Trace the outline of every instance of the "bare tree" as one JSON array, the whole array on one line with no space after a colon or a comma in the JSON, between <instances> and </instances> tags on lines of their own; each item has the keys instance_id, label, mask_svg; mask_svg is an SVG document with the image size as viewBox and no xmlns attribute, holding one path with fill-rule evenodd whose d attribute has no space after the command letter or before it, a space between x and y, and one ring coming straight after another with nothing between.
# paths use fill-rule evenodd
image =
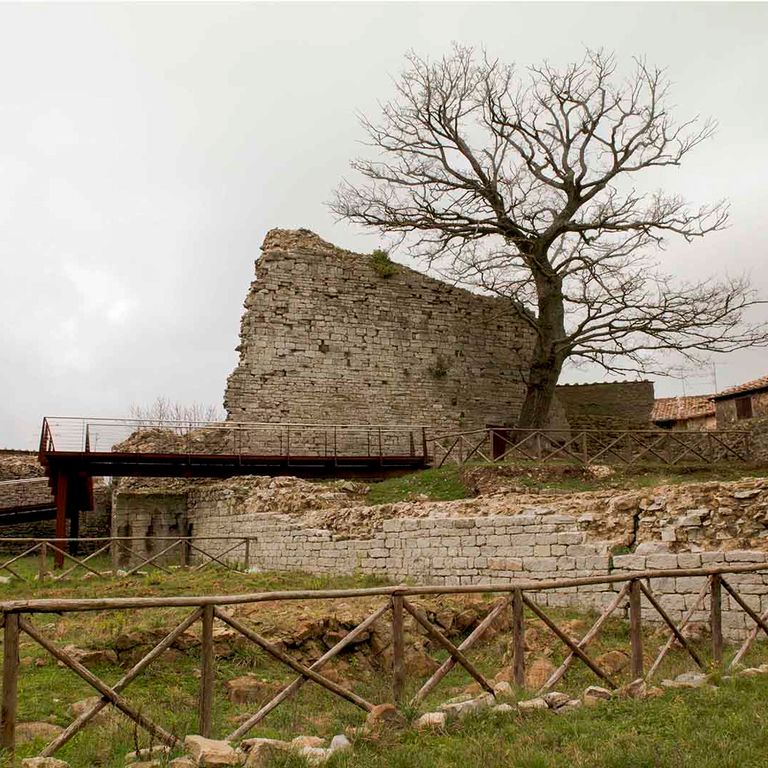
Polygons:
<instances>
[{"instance_id":1,"label":"bare tree","mask_svg":"<svg viewBox=\"0 0 768 768\"><path fill-rule=\"evenodd\" d=\"M142 406L133 403L130 408L130 417L141 422L144 427L161 427L173 423L190 428L203 423L224 421L225 415L221 409L214 405L206 405L197 402L187 405L181 404L159 395L149 406Z\"/></svg>"},{"instance_id":2,"label":"bare tree","mask_svg":"<svg viewBox=\"0 0 768 768\"><path fill-rule=\"evenodd\" d=\"M560 70L545 63L522 72L457 45L451 53L434 63L410 53L407 68L396 82L397 97L383 105L379 122L360 118L375 151L375 159L357 159L351 166L365 178L359 183L342 182L330 206L341 217L409 239L416 255L458 282L505 296L532 332L534 346L526 379L527 393L519 420L521 427L544 426L565 360L596 363L609 371L658 372L659 354L671 349L691 357L703 351L724 352L768 341L767 325L748 321L745 312L760 302L746 277L677 282L659 270L655 254L670 234L690 240L725 227L729 211L725 202L694 208L678 196L640 190L634 185L639 172L677 165L715 130L712 120L675 122L667 107L669 84L663 71L636 59L631 75L620 78L613 55L588 50L583 59Z\"/></svg>"}]
</instances>

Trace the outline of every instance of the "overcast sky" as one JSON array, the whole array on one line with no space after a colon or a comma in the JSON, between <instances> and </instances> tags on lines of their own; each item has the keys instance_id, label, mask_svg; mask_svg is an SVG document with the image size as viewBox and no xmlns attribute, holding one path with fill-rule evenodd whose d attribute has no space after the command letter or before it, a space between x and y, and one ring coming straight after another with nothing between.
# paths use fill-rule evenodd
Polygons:
<instances>
[{"instance_id":1,"label":"overcast sky","mask_svg":"<svg viewBox=\"0 0 768 768\"><path fill-rule=\"evenodd\" d=\"M131 403L147 403L160 394L180 402L221 403L226 377L235 365L241 307L264 235L271 227L308 227L334 243L355 250L371 251L379 238L335 220L324 205L363 137L354 112L376 113L376 100L388 97L406 49L438 56L455 41L485 45L491 54L525 65L547 58L558 64L580 57L583 45L613 49L623 61L638 54L670 69L678 115L710 114L721 122L717 137L691 155L686 169L670 171L667 184L697 200L729 198L732 203L731 229L692 245L676 244L665 253L665 267L682 275L749 270L764 294L768 294L766 231L768 143L768 4L473 3L375 4L142 4L126 5L0 4L0 329L0 447L34 447L42 415L126 416ZM765 350L747 350L716 360L719 388L768 373ZM689 377L686 391L712 391L710 374ZM682 394L680 381L659 380L656 395ZM578 372L568 380L595 379L594 372Z\"/></svg>"}]
</instances>

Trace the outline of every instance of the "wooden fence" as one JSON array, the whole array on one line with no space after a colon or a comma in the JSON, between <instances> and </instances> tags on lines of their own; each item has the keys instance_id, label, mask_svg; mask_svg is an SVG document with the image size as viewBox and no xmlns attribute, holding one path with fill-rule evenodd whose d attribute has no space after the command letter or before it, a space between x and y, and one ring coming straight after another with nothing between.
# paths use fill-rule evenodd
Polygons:
<instances>
[{"instance_id":1,"label":"wooden fence","mask_svg":"<svg viewBox=\"0 0 768 768\"><path fill-rule=\"evenodd\" d=\"M225 737L236 742L309 681L369 713L375 704L321 673L322 667L388 614L392 636L392 679L391 700L398 705L418 706L455 667L462 667L485 691L494 692L490 681L467 656L467 652L504 613L508 614L513 652L513 681L522 688L525 678L525 635L526 611L537 618L566 646L569 654L540 690L551 689L577 660L585 665L605 684L615 689L620 682L588 654L588 646L599 634L608 618L618 610L628 607L631 660L630 679L651 678L675 642L679 643L699 669L724 668L724 648L721 611L724 591L750 616L755 626L726 667L731 668L742 660L761 630L768 636L767 613L759 616L728 581L731 575L768 571L768 564L721 568L644 571L627 574L540 581L520 581L511 585L388 587L361 589L269 592L239 595L138 598L50 599L13 600L0 603L3 630L2 719L0 726L0 747L13 752L15 745L18 679L25 669L19 662L19 641L22 634L33 640L100 694L100 700L81 714L39 754L50 757L91 721L105 706L112 705L157 740L174 748L179 739L132 704L122 692L194 624L201 623L201 640L198 731L204 736L213 736L215 666L214 625L217 621L228 626L297 675L288 685ZM192 608L189 614L114 684L108 684L42 632L32 621L39 614L148 609L157 608ZM310 665L301 663L232 614L231 606L270 602L368 598L381 597L381 605ZM531 597L549 590L611 584L619 591L581 640L574 640ZM436 626L413 598L467 593L500 595L474 630L457 646ZM403 621L407 613L426 633L436 646L449 656L419 688L410 702L406 702L406 638ZM651 583L658 578L705 579L697 599L679 625L675 625L654 594ZM684 635L685 626L710 596L711 661L705 661ZM644 612L655 611L669 629L669 638L647 670L644 665L642 623Z\"/></svg>"},{"instance_id":2,"label":"wooden fence","mask_svg":"<svg viewBox=\"0 0 768 768\"><path fill-rule=\"evenodd\" d=\"M611 464L630 465L653 463L673 466L694 463L750 463L753 459L751 433L744 431L622 430L583 429L566 431L560 430L504 428L495 427L441 435L431 439L433 464L439 467L450 461L460 465L472 460L495 462L523 459L536 462L567 461L582 465L597 464Z\"/></svg>"},{"instance_id":3,"label":"wooden fence","mask_svg":"<svg viewBox=\"0 0 768 768\"><path fill-rule=\"evenodd\" d=\"M22 581L49 579L60 581L82 570L91 577L108 578L116 574L115 569L100 570L91 562L100 556L111 555L114 562L121 556L126 557L130 564L119 572L122 577L133 575L148 567L170 574L170 567L188 568L197 571L215 565L231 570L241 570L222 558L237 550L244 570L249 570L253 537L220 536L196 537L178 537L105 537L58 539L2 537L0 541L4 546L13 545L23 550L0 563L0 571L6 571ZM26 576L13 566L26 558L36 558L35 577ZM78 557L66 551L67 544L82 544L96 548L85 557ZM205 550L203 542L208 541L227 542L226 548L215 555ZM133 542L140 542L145 549L158 550L145 554L140 554L129 545ZM61 570L56 568L57 560L63 560L69 564L68 568Z\"/></svg>"}]
</instances>

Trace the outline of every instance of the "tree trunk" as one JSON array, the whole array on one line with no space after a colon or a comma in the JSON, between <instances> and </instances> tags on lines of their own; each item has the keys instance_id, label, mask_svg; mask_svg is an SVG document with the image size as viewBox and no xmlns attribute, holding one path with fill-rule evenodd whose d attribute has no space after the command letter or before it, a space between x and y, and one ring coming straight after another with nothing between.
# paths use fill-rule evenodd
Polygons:
<instances>
[{"instance_id":1,"label":"tree trunk","mask_svg":"<svg viewBox=\"0 0 768 768\"><path fill-rule=\"evenodd\" d=\"M564 320L564 307L561 282L559 276L548 268L547 270L536 270L534 275L538 294L538 333L528 373L526 394L518 421L518 427L528 429L544 428L548 425L551 406L554 399L555 390L562 368L565 357L561 344L565 337Z\"/></svg>"},{"instance_id":2,"label":"tree trunk","mask_svg":"<svg viewBox=\"0 0 768 768\"><path fill-rule=\"evenodd\" d=\"M557 360L550 347L549 352L537 343L533 360L529 369L526 393L517 427L527 429L547 428L549 421L549 417L557 383L562 369L562 362Z\"/></svg>"}]
</instances>

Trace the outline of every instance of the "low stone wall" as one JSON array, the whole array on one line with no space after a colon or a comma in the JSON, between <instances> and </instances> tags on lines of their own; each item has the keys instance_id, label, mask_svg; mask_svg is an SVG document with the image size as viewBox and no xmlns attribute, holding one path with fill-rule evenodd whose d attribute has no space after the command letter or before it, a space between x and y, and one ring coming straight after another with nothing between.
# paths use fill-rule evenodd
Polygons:
<instances>
[{"instance_id":1,"label":"low stone wall","mask_svg":"<svg viewBox=\"0 0 768 768\"><path fill-rule=\"evenodd\" d=\"M54 504L53 498L47 477L0 481L0 510L12 509L24 506L43 504Z\"/></svg>"},{"instance_id":2,"label":"low stone wall","mask_svg":"<svg viewBox=\"0 0 768 768\"><path fill-rule=\"evenodd\" d=\"M520 515L453 518L430 517L418 519L398 518L387 520L367 539L343 539L326 529L309 527L295 516L242 512L226 495L192 491L189 498L195 536L236 535L251 536L250 567L267 570L298 570L313 573L357 573L382 575L392 580L451 585L485 583L507 584L514 580L583 577L650 569L694 568L713 565L766 562L766 574L735 575L728 578L755 610L768 611L768 554L750 551L611 555L609 542L589 541L584 522L573 516L534 511ZM582 586L538 593L535 597L540 604L560 607L603 608L614 598L621 584ZM673 620L679 621L693 604L702 585L702 577L658 579L650 585ZM723 595L723 626L726 636L735 640L746 635L750 621L729 596ZM706 600L692 621L708 622L709 606ZM206 549L216 555L226 549L226 542L206 542ZM233 562L243 562L244 546L226 556ZM643 610L649 621L661 621L649 604Z\"/></svg>"}]
</instances>

